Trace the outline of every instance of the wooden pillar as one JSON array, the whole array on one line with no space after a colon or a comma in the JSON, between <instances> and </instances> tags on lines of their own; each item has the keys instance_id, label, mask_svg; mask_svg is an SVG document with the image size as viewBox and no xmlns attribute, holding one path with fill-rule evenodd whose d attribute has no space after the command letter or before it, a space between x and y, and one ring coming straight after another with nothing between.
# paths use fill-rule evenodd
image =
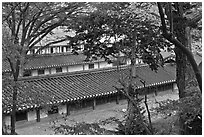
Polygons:
<instances>
[{"instance_id":1,"label":"wooden pillar","mask_svg":"<svg viewBox=\"0 0 204 137\"><path fill-rule=\"evenodd\" d=\"M100 68L100 63L98 61L98 68Z\"/></svg>"},{"instance_id":2,"label":"wooden pillar","mask_svg":"<svg viewBox=\"0 0 204 137\"><path fill-rule=\"evenodd\" d=\"M85 64L83 64L83 70L85 70Z\"/></svg>"},{"instance_id":3,"label":"wooden pillar","mask_svg":"<svg viewBox=\"0 0 204 137\"><path fill-rule=\"evenodd\" d=\"M107 103L109 103L109 95L107 95L106 100Z\"/></svg>"},{"instance_id":4,"label":"wooden pillar","mask_svg":"<svg viewBox=\"0 0 204 137\"><path fill-rule=\"evenodd\" d=\"M155 94L157 97L158 88L156 84L155 89Z\"/></svg>"},{"instance_id":5,"label":"wooden pillar","mask_svg":"<svg viewBox=\"0 0 204 137\"><path fill-rule=\"evenodd\" d=\"M116 104L119 104L119 94L116 94Z\"/></svg>"},{"instance_id":6,"label":"wooden pillar","mask_svg":"<svg viewBox=\"0 0 204 137\"><path fill-rule=\"evenodd\" d=\"M40 108L37 108L36 111L37 118L37 122L40 122Z\"/></svg>"},{"instance_id":7,"label":"wooden pillar","mask_svg":"<svg viewBox=\"0 0 204 137\"><path fill-rule=\"evenodd\" d=\"M61 46L59 46L58 53L61 53Z\"/></svg>"},{"instance_id":8,"label":"wooden pillar","mask_svg":"<svg viewBox=\"0 0 204 137\"><path fill-rule=\"evenodd\" d=\"M93 105L92 106L93 110L95 110L96 104L96 99L94 97L93 101Z\"/></svg>"},{"instance_id":9,"label":"wooden pillar","mask_svg":"<svg viewBox=\"0 0 204 137\"><path fill-rule=\"evenodd\" d=\"M47 68L49 69L49 74L51 74L51 68Z\"/></svg>"},{"instance_id":10,"label":"wooden pillar","mask_svg":"<svg viewBox=\"0 0 204 137\"><path fill-rule=\"evenodd\" d=\"M67 116L70 115L70 111L71 107L67 102L66 107Z\"/></svg>"},{"instance_id":11,"label":"wooden pillar","mask_svg":"<svg viewBox=\"0 0 204 137\"><path fill-rule=\"evenodd\" d=\"M67 72L69 72L69 67L67 65L66 68Z\"/></svg>"},{"instance_id":12,"label":"wooden pillar","mask_svg":"<svg viewBox=\"0 0 204 137\"><path fill-rule=\"evenodd\" d=\"M171 83L172 88L172 92L174 92L174 85L175 84Z\"/></svg>"}]
</instances>

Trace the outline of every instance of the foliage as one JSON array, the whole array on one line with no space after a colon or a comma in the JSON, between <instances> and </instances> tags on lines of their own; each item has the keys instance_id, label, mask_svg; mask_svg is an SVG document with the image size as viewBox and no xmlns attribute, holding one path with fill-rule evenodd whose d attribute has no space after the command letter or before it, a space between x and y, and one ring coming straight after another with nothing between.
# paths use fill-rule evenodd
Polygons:
<instances>
[{"instance_id":1,"label":"foliage","mask_svg":"<svg viewBox=\"0 0 204 137\"><path fill-rule=\"evenodd\" d=\"M38 3L20 2L4 2L2 6L3 6L3 23L10 31L15 40L20 44L21 48L25 47L26 49L25 50L31 49L31 48L48 35L54 33L53 30L58 27L64 25L62 24L66 21L67 23L70 19L76 17L79 12L85 4L83 3L66 3L42 2Z\"/></svg>"},{"instance_id":2,"label":"foliage","mask_svg":"<svg viewBox=\"0 0 204 137\"><path fill-rule=\"evenodd\" d=\"M160 54L160 50L171 45L161 36L161 32L159 26L158 20L152 13L152 9L154 6L150 3L111 3L109 7L107 3L100 3L94 5L95 7L93 12L87 15L85 15L76 20L72 26L65 31L74 30L76 35L70 40L70 46L74 47L73 53L76 53L80 44L84 45L84 53L87 57L87 59L96 60L98 57L103 58L109 62L110 62L110 56L116 57L122 55L134 62L134 58L141 58L143 62L148 64L152 70L157 70L158 66L163 65L162 57ZM126 121L132 121L129 124L121 126L121 133L128 134L147 134L147 126L143 116L144 113L141 109L139 105L130 107L130 109L136 109L129 115L134 115L130 118L128 115ZM132 93L129 89L131 82L128 83L123 83L127 85L127 86L123 88L123 93L130 94ZM133 101L137 104L140 102L137 98ZM128 126L132 129L127 129ZM131 96L130 98L136 98ZM133 46L135 49L134 51Z\"/></svg>"},{"instance_id":3,"label":"foliage","mask_svg":"<svg viewBox=\"0 0 204 137\"><path fill-rule=\"evenodd\" d=\"M23 67L26 62L26 55L28 51L32 49L35 45L39 45L39 42L43 41L43 45L41 48L47 47L47 46L67 40L67 36L62 38L49 41L50 40L45 40L48 36L50 37L54 33L54 29L56 29L60 26L62 26L64 22L68 23L71 18L78 16L79 12L83 12L81 7L85 6L85 3L65 3L43 2L39 3L19 2L4 2L2 5L2 14L3 26L2 24L3 30L3 58L9 61L12 73L18 73L19 66L23 71ZM19 65L14 65L18 62Z\"/></svg>"},{"instance_id":4,"label":"foliage","mask_svg":"<svg viewBox=\"0 0 204 137\"><path fill-rule=\"evenodd\" d=\"M160 54L160 50L171 45L167 42L161 37L161 33L159 28L158 19L152 14L152 10L153 6L149 3L111 3L111 9L107 3L99 3L93 12L87 15L85 15L76 20L72 26L65 31L74 30L76 35L70 40L70 45L74 48L73 52L76 52L78 50L77 45L84 44L84 53L87 57L87 59L97 59L97 57L105 58L108 62L110 56L116 57L120 52L127 57L130 58L132 57L131 52L131 48L134 40L133 33L136 33L136 46L137 51L136 56L138 58L142 58L145 63L148 63L153 70L156 70L158 66L162 64L162 58ZM109 8L107 11L107 6Z\"/></svg>"},{"instance_id":5,"label":"foliage","mask_svg":"<svg viewBox=\"0 0 204 137\"><path fill-rule=\"evenodd\" d=\"M201 96L198 92L199 89L195 88L191 88L187 89L189 94L187 97L177 100L169 100L160 102L160 106L155 110L159 113L160 113L164 114L168 116L175 115L175 114L180 116L180 119L184 121L184 126L186 129L184 130L188 132L184 134L198 134L202 133L202 100Z\"/></svg>"},{"instance_id":6,"label":"foliage","mask_svg":"<svg viewBox=\"0 0 204 137\"><path fill-rule=\"evenodd\" d=\"M111 118L105 119L105 120L92 123L79 122L75 122L73 125L61 124L57 125L57 123L56 122L52 122L54 123L51 128L54 130L55 134L68 135L114 135L115 133L116 132L112 131L106 129L100 126L102 126L115 122L117 123L119 120L114 117L109 117Z\"/></svg>"},{"instance_id":7,"label":"foliage","mask_svg":"<svg viewBox=\"0 0 204 137\"><path fill-rule=\"evenodd\" d=\"M130 90L128 90L129 94L126 93L126 90L123 89L127 88L124 86L126 85L125 83L121 83L121 81L119 82L122 84L123 88L117 88L117 87L115 88L129 99L128 108L130 112L131 113L129 113L125 115L125 119L122 121L118 121L118 126L117 130L119 130L115 133L125 135L142 135L153 134L153 130L148 123L145 117L145 113L147 111L141 105L143 102L143 98L139 98L138 95L138 91L130 87L129 85ZM134 90L134 93L133 91Z\"/></svg>"},{"instance_id":8,"label":"foliage","mask_svg":"<svg viewBox=\"0 0 204 137\"><path fill-rule=\"evenodd\" d=\"M202 77L192 54L191 49L191 43L192 45L191 36L191 28L199 28L198 25L202 17L202 8L201 3L187 3L183 2L181 3L175 2L177 3L158 3L158 6L162 24L163 36L175 45L176 60L177 68L177 83L179 90L179 97L185 99L179 101L184 104L179 106L180 110L179 109L180 119L180 126L181 134L200 134L201 130L201 119L199 119L201 112L200 110L201 106L201 99L195 98L194 93L189 99L189 93L192 92L192 89L188 90L190 85L192 88L192 85L195 75L202 95ZM170 24L166 25L163 10L161 4L165 7L165 13L167 16L169 23ZM196 121L199 126L195 127L192 127L192 124ZM195 72L192 75L192 69ZM170 29L166 28L169 26ZM190 105L194 105L193 107Z\"/></svg>"},{"instance_id":9,"label":"foliage","mask_svg":"<svg viewBox=\"0 0 204 137\"><path fill-rule=\"evenodd\" d=\"M48 36L53 34L53 30L63 25L64 22L69 22L70 19L75 17L79 12L83 12L82 8L85 3L64 3L42 2L37 3L33 2L31 3L29 2L2 2L2 23L3 29L7 33L3 33L3 58L10 63L9 64L11 71L11 77L13 77L12 103L11 129L11 133L15 135L15 114L17 105L18 87L18 81L19 75L23 72L24 68L23 68L26 61L26 53L30 50L42 40ZM60 39L56 39L53 41L46 41L42 48L43 48L52 44L58 43L67 40L67 37Z\"/></svg>"},{"instance_id":10,"label":"foliage","mask_svg":"<svg viewBox=\"0 0 204 137\"><path fill-rule=\"evenodd\" d=\"M126 119L125 119L122 121L118 121L118 126L116 134L123 135L145 135L150 134L146 131L146 127L148 127L147 120L146 122L145 117L144 115L145 111L143 107L139 106L138 106L140 110L140 113L138 113L138 110L134 109L134 112L133 110L132 115L134 115L132 120L131 121L130 125L130 129L127 130L127 125L125 124L127 120L127 116L126 114ZM138 115L142 115L142 117L141 117ZM141 99L139 102L142 101ZM144 125L145 123L145 127Z\"/></svg>"},{"instance_id":11,"label":"foliage","mask_svg":"<svg viewBox=\"0 0 204 137\"><path fill-rule=\"evenodd\" d=\"M56 135L57 132L57 134L61 133L59 134L70 135L98 135L103 134L105 130L100 128L98 124L94 123L95 124L90 124L83 122L82 123L78 123L72 127L73 126L65 125L60 125L58 128L57 126L54 130Z\"/></svg>"},{"instance_id":12,"label":"foliage","mask_svg":"<svg viewBox=\"0 0 204 137\"><path fill-rule=\"evenodd\" d=\"M202 77L199 70L195 60L191 51L191 30L192 28L196 28L198 26L199 22L202 18L202 9L200 5L202 3L198 3L194 5L192 4L194 3L187 3L183 2L179 3L178 2L174 3L159 3L158 1L158 7L161 20L161 28L163 32L163 36L170 42L174 44L175 46L174 52L176 53L177 75L177 83L179 90L179 95L181 98L185 96L185 85L189 84L188 83L188 80L195 76L201 92L202 92ZM166 23L166 20L164 15L167 15L168 21L170 23ZM165 14L164 14L163 9L164 7L165 9ZM193 75L191 71L195 71ZM195 7L199 6L198 7L200 8L193 8Z\"/></svg>"},{"instance_id":13,"label":"foliage","mask_svg":"<svg viewBox=\"0 0 204 137\"><path fill-rule=\"evenodd\" d=\"M154 123L153 121L154 131L154 135L178 135L180 134L179 129L179 124L178 120L179 122L178 118L179 119L177 115L173 115L171 116L165 117L155 121Z\"/></svg>"}]
</instances>

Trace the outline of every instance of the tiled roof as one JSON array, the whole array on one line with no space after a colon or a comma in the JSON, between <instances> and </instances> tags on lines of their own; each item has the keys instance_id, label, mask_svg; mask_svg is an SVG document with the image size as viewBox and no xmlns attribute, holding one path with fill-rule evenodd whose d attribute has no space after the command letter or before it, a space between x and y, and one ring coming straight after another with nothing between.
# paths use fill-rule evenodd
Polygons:
<instances>
[{"instance_id":1,"label":"tiled roof","mask_svg":"<svg viewBox=\"0 0 204 137\"><path fill-rule=\"evenodd\" d=\"M164 59L164 62L171 59L175 60L175 56L176 58L175 54L171 54L170 52L161 52L162 55ZM202 53L198 52L193 52L193 55L195 60L198 66L202 61Z\"/></svg>"},{"instance_id":2,"label":"tiled roof","mask_svg":"<svg viewBox=\"0 0 204 137\"><path fill-rule=\"evenodd\" d=\"M160 53L164 59L170 56L171 56L176 54L173 52L161 51Z\"/></svg>"},{"instance_id":3,"label":"tiled roof","mask_svg":"<svg viewBox=\"0 0 204 137\"><path fill-rule=\"evenodd\" d=\"M52 101L46 100L42 97L39 98L45 103L51 104L67 102L84 99L111 94L113 94L117 92L113 86L119 85L118 80L119 75L126 76L129 72L128 67L122 67L119 72L114 68L110 69L102 69L99 71L87 71L78 73L78 72L69 73L59 76L55 76L32 78L24 78L24 82L34 85L36 88L32 89L33 91L41 89L45 91L45 96L52 98ZM140 78L146 81L146 86L151 86L175 82L175 75L171 72L175 73L175 66L167 66L159 68L158 72L156 73L147 66L142 66L137 68L137 73ZM3 104L3 109L4 113L10 113L10 106L9 102L12 96L11 87L3 90L2 96ZM18 101L18 110L22 110L31 108L35 108L38 106L34 103L25 102L25 98L21 95ZM139 89L143 87L138 78L135 78L135 83Z\"/></svg>"},{"instance_id":4,"label":"tiled roof","mask_svg":"<svg viewBox=\"0 0 204 137\"><path fill-rule=\"evenodd\" d=\"M29 57L25 65L25 69L34 69L47 68L61 66L73 65L80 64L89 63L84 60L86 59L85 55L81 54L77 55L69 54L58 54L60 55L53 54L55 55L39 56L33 57ZM10 71L10 67L8 61L4 60L3 62L2 60L2 72ZM92 62L97 62L105 60L103 59L99 59L94 61Z\"/></svg>"},{"instance_id":5,"label":"tiled roof","mask_svg":"<svg viewBox=\"0 0 204 137\"><path fill-rule=\"evenodd\" d=\"M202 61L202 53L198 52L195 52L194 54L194 58L198 66Z\"/></svg>"}]
</instances>

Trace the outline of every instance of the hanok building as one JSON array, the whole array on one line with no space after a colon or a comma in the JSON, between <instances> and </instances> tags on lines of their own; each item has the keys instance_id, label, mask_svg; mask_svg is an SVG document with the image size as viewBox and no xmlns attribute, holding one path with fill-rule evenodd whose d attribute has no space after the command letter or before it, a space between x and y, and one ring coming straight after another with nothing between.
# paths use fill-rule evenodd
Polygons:
<instances>
[{"instance_id":1,"label":"hanok building","mask_svg":"<svg viewBox=\"0 0 204 137\"><path fill-rule=\"evenodd\" d=\"M89 107L95 108L98 104L114 101L118 102L119 100L124 98L121 93L118 93L114 86L121 86L118 82L119 77L126 77L129 72L129 68L130 60L121 60L119 69L115 64L113 58L113 63L108 63L102 59L91 61L85 61L85 56L81 54L79 55L74 55L67 53L71 50L64 50L67 48L63 46L56 46L45 50L38 56L29 55L28 60L24 68L24 72L19 79L19 81L32 85L37 88L31 88L32 91L38 93L39 91L43 91L43 96L38 96L40 104L33 101L28 101L26 97L22 94L18 94L18 101L16 117L17 121L25 120L28 121L35 120L40 121L40 119L48 116L54 113L65 114L69 114L80 108ZM151 70L147 65L143 64L141 60L137 59L138 68L136 69L138 78L133 79L138 90L143 89L143 85L141 84L140 79L145 80L149 92L153 92L169 90L169 89L173 91L177 89L175 82L175 65L167 65L159 68L157 73ZM12 88L9 86L3 89L2 98L3 115L4 113L3 121L8 125L10 125L11 104L12 96ZM2 70L4 74L11 72L7 61L3 61ZM48 110L44 107L48 105L52 106L52 110ZM23 89L19 89L19 93L23 92ZM54 48L52 53L51 48Z\"/></svg>"}]
</instances>

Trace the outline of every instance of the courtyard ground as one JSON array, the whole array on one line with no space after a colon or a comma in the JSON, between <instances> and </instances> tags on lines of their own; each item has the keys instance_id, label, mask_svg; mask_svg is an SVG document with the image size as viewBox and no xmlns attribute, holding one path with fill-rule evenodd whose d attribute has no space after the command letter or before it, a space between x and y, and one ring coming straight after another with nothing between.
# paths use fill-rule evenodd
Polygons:
<instances>
[{"instance_id":1,"label":"courtyard ground","mask_svg":"<svg viewBox=\"0 0 204 137\"><path fill-rule=\"evenodd\" d=\"M42 119L41 118L41 122L32 121L26 122L25 121L21 122L17 122L16 127L16 132L21 135L53 135L54 133L53 129L51 128L54 124L55 121L55 125L64 124L72 125L76 123L77 122L83 122L90 123L102 121L112 117L122 120L124 117L125 111L127 107L127 101L125 100L120 100L119 105L114 102L109 103L96 106L96 110L92 110L92 108L88 108L81 110L76 111L67 117L63 117L62 115L57 114L53 114L52 116ZM178 92L176 91L172 92L171 90L163 92L159 92L157 96L153 94L149 94L148 97L148 104L150 109L154 107L158 106L158 102L168 99L172 99L173 100L178 99ZM157 114L153 114L152 117L152 122L153 122L155 126L159 126L164 125L165 120L169 120L168 119ZM116 124L112 123L104 125L102 127L110 130L114 130L117 126ZM171 121L166 124L171 124Z\"/></svg>"}]
</instances>

